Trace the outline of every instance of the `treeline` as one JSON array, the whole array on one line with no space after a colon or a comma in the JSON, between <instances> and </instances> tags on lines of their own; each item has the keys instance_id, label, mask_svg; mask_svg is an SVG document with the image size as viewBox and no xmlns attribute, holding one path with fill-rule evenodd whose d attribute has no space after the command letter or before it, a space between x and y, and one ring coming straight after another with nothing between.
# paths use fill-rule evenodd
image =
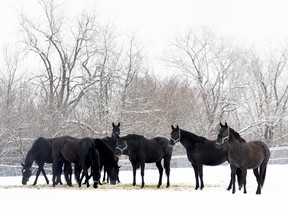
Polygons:
<instances>
[{"instance_id":1,"label":"treeline","mask_svg":"<svg viewBox=\"0 0 288 216\"><path fill-rule=\"evenodd\" d=\"M65 16L64 7L55 4L55 1L43 0L38 2L42 15L36 19L23 13L21 17L19 40L14 47L5 50L1 59L0 96L0 163L20 163L34 140L40 136L49 137L68 135L79 137L87 136L100 137L111 135L111 122L121 122L121 134L136 133L151 137L160 135L170 138L171 124L177 124L182 128L210 139L215 139L220 121L226 121L247 140L256 139L265 141L269 146L286 145L288 132L287 123L288 78L287 73L287 44L283 43L273 50L271 49L263 55L258 54L253 48L242 48L228 38L221 37L211 30L206 28L189 29L184 33L174 39L163 55L163 64L167 65L167 70L173 71L173 75L165 78L153 74L145 56L145 48L134 34L120 34L113 25L99 23L95 15L84 13L72 19ZM183 150L180 145L174 151L174 155ZM166 71L156 71L157 75Z\"/></svg>"}]
</instances>

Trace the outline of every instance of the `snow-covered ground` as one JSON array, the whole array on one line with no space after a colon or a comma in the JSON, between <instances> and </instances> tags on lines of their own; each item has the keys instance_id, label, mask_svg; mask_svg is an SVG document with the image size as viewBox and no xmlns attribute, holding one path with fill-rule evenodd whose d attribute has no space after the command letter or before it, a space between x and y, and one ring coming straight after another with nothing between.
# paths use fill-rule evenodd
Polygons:
<instances>
[{"instance_id":1,"label":"snow-covered ground","mask_svg":"<svg viewBox=\"0 0 288 216\"><path fill-rule=\"evenodd\" d=\"M166 182L166 177L163 177L163 185L161 189L156 188L158 180L158 170L145 170L145 179L146 187L140 190L141 179L139 170L137 173L137 186L132 188L132 171L120 171L120 177L121 183L115 186L105 184L97 189L83 187L79 188L76 185L71 188L65 185L53 187L45 184L43 176L39 176L39 181L36 187L31 186L34 180L34 176L32 176L27 186L21 186L21 177L0 177L0 213L12 215L58 215L116 215L145 215L149 216L164 215L195 215L199 216L203 215L212 216L239 215L244 216L257 215L287 215L288 169L288 165L268 165L265 183L261 195L256 195L256 181L254 176L252 170L248 170L247 183L247 195L241 191L237 191L234 195L226 190L230 177L230 170L229 166L204 167L204 179L205 187L202 191L198 190L194 190L195 184L194 173L192 168L182 168L172 169L170 178L171 186L168 190L165 188Z\"/></svg>"}]
</instances>

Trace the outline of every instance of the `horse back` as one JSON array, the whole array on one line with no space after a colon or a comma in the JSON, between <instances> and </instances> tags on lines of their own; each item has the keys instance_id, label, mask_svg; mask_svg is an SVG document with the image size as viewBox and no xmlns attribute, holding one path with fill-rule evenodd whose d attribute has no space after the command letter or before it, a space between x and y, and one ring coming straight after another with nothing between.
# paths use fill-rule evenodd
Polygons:
<instances>
[{"instance_id":1,"label":"horse back","mask_svg":"<svg viewBox=\"0 0 288 216\"><path fill-rule=\"evenodd\" d=\"M59 142L57 146L57 150L58 152L60 147L60 153L64 158L66 160L73 163L79 163L85 158L86 158L89 153L90 152L95 149L95 145L93 140L92 139L87 137L82 139L66 136Z\"/></svg>"},{"instance_id":2,"label":"horse back","mask_svg":"<svg viewBox=\"0 0 288 216\"><path fill-rule=\"evenodd\" d=\"M217 145L215 140L209 140L205 138L203 139L199 139L192 142L188 145L186 145L186 150L189 161L195 164L202 164L212 166L220 165L221 164L228 160L228 148L225 147L227 146L221 146Z\"/></svg>"},{"instance_id":3,"label":"horse back","mask_svg":"<svg viewBox=\"0 0 288 216\"><path fill-rule=\"evenodd\" d=\"M246 146L246 152L243 154L247 154L249 158L247 161L249 161L249 168L252 168L257 167L261 164L264 163L268 163L270 156L270 151L268 147L264 142L260 141L251 141L243 144Z\"/></svg>"},{"instance_id":4,"label":"horse back","mask_svg":"<svg viewBox=\"0 0 288 216\"><path fill-rule=\"evenodd\" d=\"M142 152L145 152L145 159L146 163L149 163L156 162L160 160L164 157L167 156L171 158L172 154L172 146L170 146L169 141L167 138L163 137L154 137L156 138L149 139L143 138L142 141L142 148L145 150Z\"/></svg>"},{"instance_id":5,"label":"horse back","mask_svg":"<svg viewBox=\"0 0 288 216\"><path fill-rule=\"evenodd\" d=\"M38 162L52 163L52 144L55 139L55 138L48 139L43 137L39 137L39 138L35 140L29 152L34 155L35 161Z\"/></svg>"}]
</instances>

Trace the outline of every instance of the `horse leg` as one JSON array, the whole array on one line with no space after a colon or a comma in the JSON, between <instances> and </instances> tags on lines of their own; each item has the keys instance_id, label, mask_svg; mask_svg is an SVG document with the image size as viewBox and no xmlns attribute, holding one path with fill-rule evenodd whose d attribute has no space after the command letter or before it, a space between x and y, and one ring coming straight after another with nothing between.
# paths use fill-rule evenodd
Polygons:
<instances>
[{"instance_id":1,"label":"horse leg","mask_svg":"<svg viewBox=\"0 0 288 216\"><path fill-rule=\"evenodd\" d=\"M72 186L72 180L71 178L72 174L72 170L71 163L70 163L67 161L65 161L64 164L64 173L65 179L67 183L68 186Z\"/></svg>"},{"instance_id":2,"label":"horse leg","mask_svg":"<svg viewBox=\"0 0 288 216\"><path fill-rule=\"evenodd\" d=\"M44 177L47 184L49 184L49 180L48 179L46 173L44 169L44 164L41 168L42 173ZM34 183L35 183L35 182L34 181Z\"/></svg>"},{"instance_id":3,"label":"horse leg","mask_svg":"<svg viewBox=\"0 0 288 216\"><path fill-rule=\"evenodd\" d=\"M243 176L242 174L243 178L243 182L244 194L248 193L247 192L246 187L246 181L247 173L247 169L242 169Z\"/></svg>"},{"instance_id":4,"label":"horse leg","mask_svg":"<svg viewBox=\"0 0 288 216\"><path fill-rule=\"evenodd\" d=\"M234 167L230 165L231 172L231 176L232 190L232 194L234 194L236 190L235 189L235 184L236 170L237 168Z\"/></svg>"},{"instance_id":5,"label":"horse leg","mask_svg":"<svg viewBox=\"0 0 288 216\"><path fill-rule=\"evenodd\" d=\"M232 178L230 178L230 181L227 189L228 191L231 190L232 186ZM231 174L230 175L231 177Z\"/></svg>"},{"instance_id":6,"label":"horse leg","mask_svg":"<svg viewBox=\"0 0 288 216\"><path fill-rule=\"evenodd\" d=\"M196 185L195 189L196 191L199 187L198 173L198 169L196 165L194 164L192 164L192 166L194 170L195 175Z\"/></svg>"},{"instance_id":7,"label":"horse leg","mask_svg":"<svg viewBox=\"0 0 288 216\"><path fill-rule=\"evenodd\" d=\"M135 186L136 184L136 174L137 164L132 164L133 172L133 182L132 186Z\"/></svg>"},{"instance_id":8,"label":"horse leg","mask_svg":"<svg viewBox=\"0 0 288 216\"><path fill-rule=\"evenodd\" d=\"M159 179L158 183L157 188L161 188L160 187L162 184L163 168L161 162L161 160L157 162L156 161L156 165L158 169L159 173Z\"/></svg>"},{"instance_id":9,"label":"horse leg","mask_svg":"<svg viewBox=\"0 0 288 216\"><path fill-rule=\"evenodd\" d=\"M164 159L164 165L165 171L167 178L167 183L166 187L167 189L170 185L170 164L171 156L165 156Z\"/></svg>"},{"instance_id":10,"label":"horse leg","mask_svg":"<svg viewBox=\"0 0 288 216\"><path fill-rule=\"evenodd\" d=\"M236 172L238 183L238 189L241 190L242 186L243 182L242 184L242 172L240 168L237 168ZM231 190L232 186L232 178L230 178L230 181L227 189L228 191Z\"/></svg>"},{"instance_id":11,"label":"horse leg","mask_svg":"<svg viewBox=\"0 0 288 216\"><path fill-rule=\"evenodd\" d=\"M84 175L85 173L86 183L87 188L90 186L89 181L88 170L86 166L85 165L83 166L82 164ZM81 187L81 184L78 186Z\"/></svg>"},{"instance_id":12,"label":"horse leg","mask_svg":"<svg viewBox=\"0 0 288 216\"><path fill-rule=\"evenodd\" d=\"M141 173L142 183L141 188L144 188L145 183L144 180L144 174L145 166L145 162L141 162Z\"/></svg>"},{"instance_id":13,"label":"horse leg","mask_svg":"<svg viewBox=\"0 0 288 216\"><path fill-rule=\"evenodd\" d=\"M38 179L38 178L40 174L41 171L39 165L38 168L36 175L35 180L33 184L34 187L37 183Z\"/></svg>"},{"instance_id":14,"label":"horse leg","mask_svg":"<svg viewBox=\"0 0 288 216\"><path fill-rule=\"evenodd\" d=\"M58 159L56 159L53 163L53 167L52 165L53 169L53 173L52 171L53 175L52 179L53 185L54 188L56 184L56 178L60 176L59 173L59 167L58 169L59 165ZM58 181L57 182L58 184Z\"/></svg>"},{"instance_id":15,"label":"horse leg","mask_svg":"<svg viewBox=\"0 0 288 216\"><path fill-rule=\"evenodd\" d=\"M75 179L78 185L79 185L80 179L81 168L79 164L74 163L74 173Z\"/></svg>"},{"instance_id":16,"label":"horse leg","mask_svg":"<svg viewBox=\"0 0 288 216\"><path fill-rule=\"evenodd\" d=\"M56 183L56 176L57 178L60 174L61 176L61 170L62 170L61 168L59 173L59 165L61 165L62 167L62 165L61 161L62 157L60 153L61 151L61 147L60 143L56 145L55 143L55 146L53 142L52 151L52 158L53 162L52 167L52 176L53 174L52 181L53 187L55 187ZM61 181L61 178L60 179Z\"/></svg>"},{"instance_id":17,"label":"horse leg","mask_svg":"<svg viewBox=\"0 0 288 216\"><path fill-rule=\"evenodd\" d=\"M106 171L106 167L104 164L103 173L103 177L102 182L105 182L106 178L106 174L107 170ZM108 180L108 173L107 176L107 183L109 183Z\"/></svg>"},{"instance_id":18,"label":"horse leg","mask_svg":"<svg viewBox=\"0 0 288 216\"><path fill-rule=\"evenodd\" d=\"M200 187L201 191L204 187L203 176L203 165L199 165L198 167L200 180L201 185Z\"/></svg>"}]
</instances>

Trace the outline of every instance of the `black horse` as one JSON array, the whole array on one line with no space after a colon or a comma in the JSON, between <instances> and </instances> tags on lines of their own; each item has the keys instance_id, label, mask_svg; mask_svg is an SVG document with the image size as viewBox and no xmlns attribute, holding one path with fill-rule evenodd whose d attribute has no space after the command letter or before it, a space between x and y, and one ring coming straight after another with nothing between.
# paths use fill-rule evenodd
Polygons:
<instances>
[{"instance_id":1,"label":"black horse","mask_svg":"<svg viewBox=\"0 0 288 216\"><path fill-rule=\"evenodd\" d=\"M93 139L87 137L81 139L75 138L68 136L62 136L64 137L59 137L55 139L52 145L53 170L53 186L55 186L55 178L58 174L59 166L59 162L63 158L68 161L77 165L81 165L86 178L88 179L88 168L91 166L91 171L93 179L93 187L97 189L100 177L100 162L99 153L95 147L95 144ZM87 187L90 187L88 180L86 182ZM81 184L78 185L81 187ZM71 183L68 185L72 185Z\"/></svg>"},{"instance_id":2,"label":"black horse","mask_svg":"<svg viewBox=\"0 0 288 216\"><path fill-rule=\"evenodd\" d=\"M120 121L116 126L113 121L112 126L112 133L111 137L113 138L117 138L116 139L120 137Z\"/></svg>"},{"instance_id":3,"label":"black horse","mask_svg":"<svg viewBox=\"0 0 288 216\"><path fill-rule=\"evenodd\" d=\"M201 183L200 187L201 191L204 187L203 176L203 165L215 166L223 163L228 160L228 144L220 146L216 144L216 140L209 140L204 137L196 135L192 133L182 129L181 130L177 124L176 128L172 125L171 137L170 141L171 145L175 145L179 140L184 147L185 147L188 159L190 161L195 173L196 185L195 189L197 190L199 187L199 178ZM241 170L237 170L237 175L238 179L239 189L240 190L242 186L242 177ZM230 190L232 185L232 181L231 180L227 190Z\"/></svg>"},{"instance_id":4,"label":"black horse","mask_svg":"<svg viewBox=\"0 0 288 216\"><path fill-rule=\"evenodd\" d=\"M141 188L143 188L145 184L144 181L144 175L145 163L154 163L155 161L157 167L159 171L159 181L157 187L159 188L162 184L163 168L161 162L163 158L164 162L164 166L167 178L167 183L166 187L168 188L170 186L170 182L169 178L170 174L170 162L172 154L172 147L169 143L169 140L163 137L157 137L150 139L145 138L144 136L133 134L129 134L128 136L122 137L117 140L117 145L116 154L123 154L128 155L133 168L133 186L137 185L136 184L136 169L141 167L141 171L142 183Z\"/></svg>"},{"instance_id":5,"label":"black horse","mask_svg":"<svg viewBox=\"0 0 288 216\"><path fill-rule=\"evenodd\" d=\"M237 168L241 169L243 174L243 179L244 193L247 193L246 187L246 183L247 169L253 169L254 174L256 178L258 185L256 192L256 194L261 194L261 188L263 187L265 179L267 166L270 156L270 150L264 142L259 141L255 141L247 142L243 139L241 137L235 130L229 127L226 122L224 126L220 121L220 126L219 133L217 139L217 144L222 145L227 141L229 146L228 157L230 162L231 172L232 185L233 183L232 193L235 193L235 176Z\"/></svg>"},{"instance_id":6,"label":"black horse","mask_svg":"<svg viewBox=\"0 0 288 216\"><path fill-rule=\"evenodd\" d=\"M34 141L31 148L30 149L27 154L24 163L21 163L22 167L22 185L26 185L28 181L32 174L31 168L34 161L38 165L38 169L36 175L35 181L34 181L33 185L34 187L37 183L38 178L41 172L42 172L47 184L49 184L49 180L48 179L45 171L44 168L45 163L49 163L49 164L53 162L52 157L52 143L54 142L55 138L48 139L46 138L40 137ZM72 168L70 163L68 163L64 161L59 161L60 165L59 166L61 170L58 172L60 176L57 176L57 180L56 183L58 183L62 184L61 180L61 176L62 164L65 162L64 169L64 173L68 173L72 172ZM65 177L67 182L68 181L69 182L71 178L69 179L66 174Z\"/></svg>"},{"instance_id":7,"label":"black horse","mask_svg":"<svg viewBox=\"0 0 288 216\"><path fill-rule=\"evenodd\" d=\"M112 126L112 133L111 137L107 136L101 139L101 140L109 146L115 153L117 143L116 142L117 140L120 136L120 124L119 122L116 126L113 121ZM103 173L103 177L102 181L105 182L105 181L109 182L109 176L108 174L106 178L107 169L105 165L104 164ZM118 163L119 158L116 154L115 156ZM119 176L117 178L117 182L120 183Z\"/></svg>"},{"instance_id":8,"label":"black horse","mask_svg":"<svg viewBox=\"0 0 288 216\"><path fill-rule=\"evenodd\" d=\"M104 166L106 169L108 175L110 179L110 184L115 185L117 180L118 180L119 169L118 162L118 157L116 157L115 152L115 151L111 149L109 145L108 145L100 139L91 139L95 141L94 142L95 148L98 150L100 159L100 172ZM80 179L80 174L82 170L82 166L77 166L75 169L75 174L77 182L81 184L82 180L83 180L84 174L84 172Z\"/></svg>"}]
</instances>

